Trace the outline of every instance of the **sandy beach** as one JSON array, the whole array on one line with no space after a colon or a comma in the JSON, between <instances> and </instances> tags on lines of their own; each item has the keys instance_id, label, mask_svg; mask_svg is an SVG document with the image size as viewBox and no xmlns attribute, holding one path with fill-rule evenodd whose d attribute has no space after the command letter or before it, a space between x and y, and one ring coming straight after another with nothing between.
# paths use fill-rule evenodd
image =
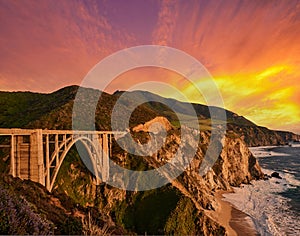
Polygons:
<instances>
[{"instance_id":1,"label":"sandy beach","mask_svg":"<svg viewBox=\"0 0 300 236\"><path fill-rule=\"evenodd\" d=\"M241 236L243 235L254 236L258 235L253 225L252 226L250 222L251 218L248 215L232 206L229 202L222 200L225 198L221 195L228 192L225 191L218 191L215 196L218 203L218 209L210 214L209 215L215 220L224 227L225 227L227 232L229 236Z\"/></svg>"}]
</instances>

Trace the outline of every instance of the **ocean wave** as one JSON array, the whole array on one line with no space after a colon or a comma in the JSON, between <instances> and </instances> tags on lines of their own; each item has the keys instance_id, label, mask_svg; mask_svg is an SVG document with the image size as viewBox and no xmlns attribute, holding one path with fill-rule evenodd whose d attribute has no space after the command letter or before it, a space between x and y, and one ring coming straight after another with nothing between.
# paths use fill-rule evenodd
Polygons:
<instances>
[{"instance_id":1,"label":"ocean wave","mask_svg":"<svg viewBox=\"0 0 300 236\"><path fill-rule=\"evenodd\" d=\"M224 194L225 200L229 202L242 211L246 213L253 218L254 224L259 234L264 235L300 235L300 227L295 223L300 221L300 217L291 210L289 204L290 199L284 197L279 194L294 186L300 186L300 181L296 179L292 174L286 173L280 173L283 179L270 178L272 179L266 180L255 181L250 185L244 185L239 188L234 188L235 193ZM274 171L266 169L262 169L266 174L270 174Z\"/></svg>"},{"instance_id":2,"label":"ocean wave","mask_svg":"<svg viewBox=\"0 0 300 236\"><path fill-rule=\"evenodd\" d=\"M283 169L282 171L285 173L296 174L297 172L293 170L289 169Z\"/></svg>"},{"instance_id":3,"label":"ocean wave","mask_svg":"<svg viewBox=\"0 0 300 236\"><path fill-rule=\"evenodd\" d=\"M257 158L271 157L274 156L290 156L290 154L278 152L272 151L273 148L276 148L276 146L265 146L261 147L250 147L249 149L253 155Z\"/></svg>"},{"instance_id":4,"label":"ocean wave","mask_svg":"<svg viewBox=\"0 0 300 236\"><path fill-rule=\"evenodd\" d=\"M296 186L300 186L300 180L296 179L295 175L293 175L297 173L296 172L283 169L282 171L278 171L280 176L283 178L281 179L279 179L273 178L269 180L277 183L276 184L280 183L279 188L276 192L285 191L289 188L295 187ZM261 168L263 173L264 173L270 176L274 171L272 170Z\"/></svg>"}]
</instances>

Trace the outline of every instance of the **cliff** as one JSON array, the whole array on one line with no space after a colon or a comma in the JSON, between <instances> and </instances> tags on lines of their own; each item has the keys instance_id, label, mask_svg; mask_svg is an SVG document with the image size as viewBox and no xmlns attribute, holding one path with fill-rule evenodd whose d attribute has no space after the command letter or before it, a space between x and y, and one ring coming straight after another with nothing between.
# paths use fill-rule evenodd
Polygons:
<instances>
[{"instance_id":1,"label":"cliff","mask_svg":"<svg viewBox=\"0 0 300 236\"><path fill-rule=\"evenodd\" d=\"M145 191L126 191L103 184L96 186L93 177L85 167L75 149L72 149L61 168L53 193L48 193L45 188L37 184L12 178L5 175L1 177L2 181L2 202L0 213L6 221L0 227L1 233L60 233L75 234L105 232L109 234L130 234L134 233L141 234L164 234L225 235L226 231L224 227L210 217L210 212L215 211L218 207L215 197L216 190L228 190L233 186L238 186L242 183L248 183L252 180L262 177L262 173L256 160L249 151L244 141L238 137L225 137L222 143L223 149L217 161L207 174L202 176L198 173L210 139L210 131L204 131L200 134L200 143L195 158L189 167L177 178L168 184L157 189ZM141 158L128 153L122 152L120 148L114 148L112 159L120 165L133 170L144 170L156 168L166 163L172 159L180 143L188 144L196 141L191 128L184 140L180 140L180 130L174 127L164 119L155 119L140 127L147 128L152 124L161 121L163 126L168 128L165 144L159 151L151 156ZM21 226L22 221L19 217L14 225L24 231L13 231L10 226L11 218L3 213L24 205L24 201L27 203L24 218L35 215L36 222L31 225ZM146 142L149 137L145 131L132 132L132 136L136 139L141 139L141 143ZM9 198L13 199L14 204L7 202ZM39 224L40 229L34 227Z\"/></svg>"},{"instance_id":2,"label":"cliff","mask_svg":"<svg viewBox=\"0 0 300 236\"><path fill-rule=\"evenodd\" d=\"M214 196L217 190L230 190L232 186L238 186L242 183L248 183L252 180L261 178L263 175L257 162L248 149L244 141L239 138L226 137L223 142L224 147L217 161L213 167L206 175L202 176L198 173L205 154L210 137L210 132L200 132L201 139L201 143L194 160L188 169L182 173L179 177L168 184L157 189L146 191L136 191L132 192L118 189L104 184L100 188L96 188L94 192L88 191L92 199L96 196L101 196L96 203L92 201L88 204L106 213L107 221L115 225L122 226L126 231L142 234L160 234L207 235L226 235L225 228L210 217L208 212L214 211L219 207ZM113 158L118 164L129 169L136 170L146 170L156 168L170 161L173 157L181 141L187 145L194 140L192 129L189 135L185 140L181 140L179 136L179 132L175 127L168 131L164 146L154 155L142 158L131 154L121 152L116 148L114 149ZM131 133L135 138L147 135L139 131L138 133ZM72 193L81 194L75 188ZM65 181L61 184L65 188ZM74 182L71 177L71 182ZM59 188L59 181L57 187Z\"/></svg>"},{"instance_id":3,"label":"cliff","mask_svg":"<svg viewBox=\"0 0 300 236\"><path fill-rule=\"evenodd\" d=\"M285 145L291 141L300 140L300 135L295 134L291 132L283 131L277 131L271 130L265 127L257 126L238 126L235 124L230 124L229 122L228 127L228 131L231 131L242 138L249 147L260 146L268 146Z\"/></svg>"}]
</instances>

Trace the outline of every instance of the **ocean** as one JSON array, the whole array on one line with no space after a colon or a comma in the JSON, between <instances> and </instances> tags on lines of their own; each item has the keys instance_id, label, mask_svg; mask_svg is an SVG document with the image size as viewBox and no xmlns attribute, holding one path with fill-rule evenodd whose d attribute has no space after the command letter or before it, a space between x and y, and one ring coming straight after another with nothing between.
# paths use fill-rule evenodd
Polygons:
<instances>
[{"instance_id":1,"label":"ocean","mask_svg":"<svg viewBox=\"0 0 300 236\"><path fill-rule=\"evenodd\" d=\"M300 145L296 146L261 147L249 148L255 157L256 156L262 169L265 174L271 175L274 171L278 172L282 179L274 178L274 177L267 180L252 181L250 185L243 185L239 188L234 188L235 193L224 194L225 200L228 201L240 210L248 214L251 218L251 224L254 225L260 235L300 235Z\"/></svg>"}]
</instances>

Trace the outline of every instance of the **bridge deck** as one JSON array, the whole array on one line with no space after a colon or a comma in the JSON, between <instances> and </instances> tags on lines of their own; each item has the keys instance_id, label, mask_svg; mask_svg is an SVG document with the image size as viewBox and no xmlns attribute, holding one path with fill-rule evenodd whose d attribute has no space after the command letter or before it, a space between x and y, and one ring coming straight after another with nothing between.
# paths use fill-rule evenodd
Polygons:
<instances>
[{"instance_id":1,"label":"bridge deck","mask_svg":"<svg viewBox=\"0 0 300 236\"><path fill-rule=\"evenodd\" d=\"M127 133L128 132L120 131L92 131L86 130L88 131L82 130L52 130L42 129L42 134L115 134L119 135ZM13 128L9 129L5 128L0 128L0 135L29 135L41 129L19 129Z\"/></svg>"}]
</instances>

